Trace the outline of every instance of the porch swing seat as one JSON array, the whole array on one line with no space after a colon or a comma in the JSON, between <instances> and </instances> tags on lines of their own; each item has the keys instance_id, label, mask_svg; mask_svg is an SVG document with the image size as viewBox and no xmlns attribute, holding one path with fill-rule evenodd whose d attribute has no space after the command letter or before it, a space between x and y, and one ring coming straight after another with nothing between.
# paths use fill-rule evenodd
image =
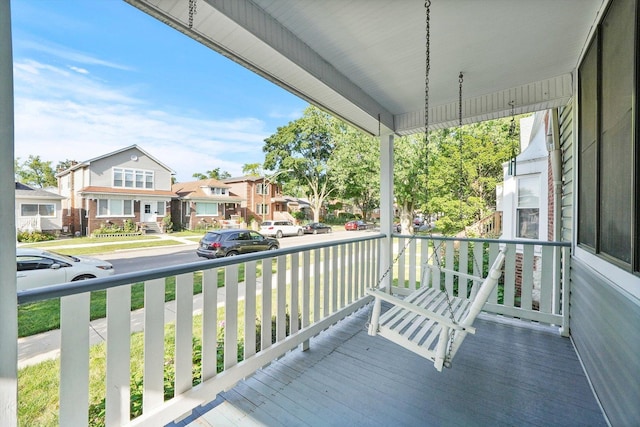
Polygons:
<instances>
[{"instance_id":1,"label":"porch swing seat","mask_svg":"<svg viewBox=\"0 0 640 427\"><path fill-rule=\"evenodd\" d=\"M433 362L436 369L441 372L443 366L449 366L453 357L468 333L475 333L473 323L487 301L501 276L507 246L501 249L485 277L478 277L428 264L429 269L439 274L443 272L452 274L464 279L474 280L470 299L459 297L449 297L451 309L449 309L446 292L429 286L424 286L404 297L400 298L377 289L369 289L367 293L375 298L368 333L372 335L379 335ZM382 300L389 303L393 306L381 315ZM477 283L481 283L474 293Z\"/></svg>"}]
</instances>

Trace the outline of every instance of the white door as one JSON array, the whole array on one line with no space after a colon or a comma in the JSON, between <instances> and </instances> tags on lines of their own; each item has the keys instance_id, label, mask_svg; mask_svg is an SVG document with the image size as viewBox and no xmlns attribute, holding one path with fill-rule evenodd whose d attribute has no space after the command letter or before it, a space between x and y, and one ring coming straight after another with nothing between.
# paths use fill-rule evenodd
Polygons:
<instances>
[{"instance_id":1,"label":"white door","mask_svg":"<svg viewBox=\"0 0 640 427\"><path fill-rule=\"evenodd\" d=\"M141 203L141 222L155 222L156 220L157 214L156 210L157 206L157 202L143 201Z\"/></svg>"}]
</instances>

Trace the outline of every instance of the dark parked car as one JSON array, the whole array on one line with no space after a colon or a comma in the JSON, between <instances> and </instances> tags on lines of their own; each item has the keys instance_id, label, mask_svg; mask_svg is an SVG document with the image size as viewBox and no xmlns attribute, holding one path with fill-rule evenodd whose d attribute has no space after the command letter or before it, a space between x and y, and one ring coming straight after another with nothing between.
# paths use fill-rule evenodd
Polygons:
<instances>
[{"instance_id":1,"label":"dark parked car","mask_svg":"<svg viewBox=\"0 0 640 427\"><path fill-rule=\"evenodd\" d=\"M305 234L331 233L332 231L332 227L326 224L322 223L309 223L311 224L304 225L303 228Z\"/></svg>"},{"instance_id":2,"label":"dark parked car","mask_svg":"<svg viewBox=\"0 0 640 427\"><path fill-rule=\"evenodd\" d=\"M266 237L256 231L243 229L226 229L226 230L208 231L200 241L197 251L197 256L208 258L218 258L268 250L274 250L279 248L279 242L275 239Z\"/></svg>"},{"instance_id":3,"label":"dark parked car","mask_svg":"<svg viewBox=\"0 0 640 427\"><path fill-rule=\"evenodd\" d=\"M372 227L371 225L361 220L353 220L346 223L345 224L345 230L364 230L368 229Z\"/></svg>"}]
</instances>

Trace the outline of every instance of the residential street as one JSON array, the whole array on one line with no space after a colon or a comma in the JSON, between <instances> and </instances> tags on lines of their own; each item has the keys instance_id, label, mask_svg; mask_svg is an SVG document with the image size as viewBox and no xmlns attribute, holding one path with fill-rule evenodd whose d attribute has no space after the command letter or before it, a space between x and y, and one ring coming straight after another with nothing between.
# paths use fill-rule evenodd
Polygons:
<instances>
[{"instance_id":1,"label":"residential street","mask_svg":"<svg viewBox=\"0 0 640 427\"><path fill-rule=\"evenodd\" d=\"M181 241L183 245L174 245L162 247L117 251L94 256L111 262L114 266L116 274L155 268L161 266L177 265L202 260L195 253L196 243L183 238L165 234L162 238ZM18 339L18 369L46 360L58 358L60 351L60 329ZM328 241L348 239L374 231L348 231L340 230L329 234L309 235L289 237L279 239L282 248L286 248ZM103 342L106 336L106 319L96 319L90 323L90 343L94 345ZM131 332L143 331L144 322L144 308L131 312ZM172 322L175 318L175 301L165 303L165 322ZM194 313L200 313L202 306L201 294L194 295ZM218 288L218 296L219 306L224 304L225 296L225 288ZM240 299L244 299L244 291L242 284L238 290ZM262 283L258 283L259 289Z\"/></svg>"}]
</instances>

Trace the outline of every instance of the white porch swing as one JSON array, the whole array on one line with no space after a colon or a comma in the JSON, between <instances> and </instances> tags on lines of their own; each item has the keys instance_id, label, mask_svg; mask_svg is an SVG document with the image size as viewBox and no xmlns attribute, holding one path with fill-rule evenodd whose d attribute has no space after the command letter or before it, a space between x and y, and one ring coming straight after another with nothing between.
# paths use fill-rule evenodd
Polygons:
<instances>
[{"instance_id":1,"label":"white porch swing","mask_svg":"<svg viewBox=\"0 0 640 427\"><path fill-rule=\"evenodd\" d=\"M422 274L421 287L402 299L378 288L380 284L392 267L381 277L377 289L370 289L366 292L375 299L373 305L368 331L369 335L379 335L432 361L437 370L441 371L443 366L450 367L452 360L467 334L476 332L473 324L501 277L506 250L506 245L499 252L485 277L475 276L439 266L438 254L440 248L434 248L430 259L435 259L434 263L427 262L424 269L432 274ZM446 273L456 276L461 279L474 281L471 292L472 299L450 296L446 286L431 287L425 278L432 277L436 274ZM426 67L425 90L425 143L428 148L428 89L430 62L430 0L425 1L426 18ZM462 126L462 72L460 78L460 98L459 119ZM389 303L393 306L382 314L382 301ZM406 248L413 238L407 242ZM477 259L473 257L477 267Z\"/></svg>"}]
</instances>

